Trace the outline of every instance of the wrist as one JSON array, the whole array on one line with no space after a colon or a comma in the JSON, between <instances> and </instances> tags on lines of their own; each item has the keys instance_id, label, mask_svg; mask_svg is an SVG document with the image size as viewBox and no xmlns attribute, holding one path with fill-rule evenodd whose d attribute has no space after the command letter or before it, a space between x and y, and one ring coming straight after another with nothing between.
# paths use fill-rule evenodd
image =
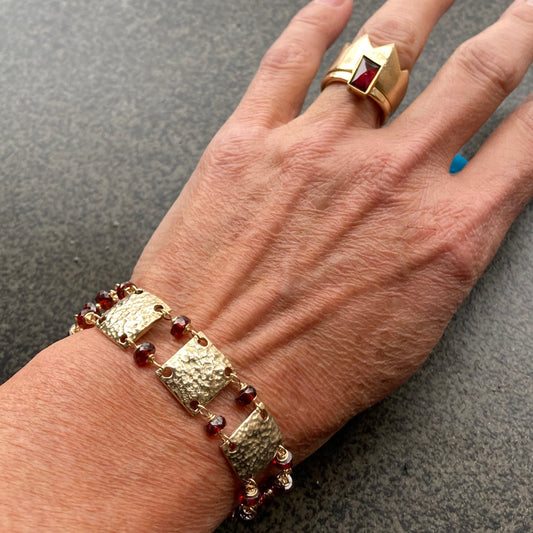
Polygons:
<instances>
[{"instance_id":1,"label":"wrist","mask_svg":"<svg viewBox=\"0 0 533 533\"><path fill-rule=\"evenodd\" d=\"M206 439L201 426L180 409L148 368L140 369L131 364L131 354L112 344L97 331L90 330L62 340L35 357L29 365L2 387L3 404L8 413L3 431L0 459L3 471L11 472L0 492L7 496L4 500L24 502L19 517L17 508L3 509L3 519L14 530L28 526L25 511L29 506L36 511L32 515L36 526L56 528L62 524L66 529L76 527L99 530L152 530L162 524L167 528L178 525L192 532L212 529L232 510L234 481L223 457L219 456L216 444Z\"/></svg>"}]
</instances>

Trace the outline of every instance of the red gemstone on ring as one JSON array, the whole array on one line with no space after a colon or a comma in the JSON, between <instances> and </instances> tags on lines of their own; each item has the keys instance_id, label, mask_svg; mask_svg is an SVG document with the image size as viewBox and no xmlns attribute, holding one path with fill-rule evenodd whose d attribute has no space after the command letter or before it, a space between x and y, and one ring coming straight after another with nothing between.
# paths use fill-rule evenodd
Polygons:
<instances>
[{"instance_id":1,"label":"red gemstone on ring","mask_svg":"<svg viewBox=\"0 0 533 533\"><path fill-rule=\"evenodd\" d=\"M105 311L106 310L110 309L114 305L114 301L110 294L107 291L103 290L99 291L95 298L95 302L100 305L101 309Z\"/></svg>"},{"instance_id":2,"label":"red gemstone on ring","mask_svg":"<svg viewBox=\"0 0 533 533\"><path fill-rule=\"evenodd\" d=\"M349 85L364 93L367 92L371 85L381 66L364 56L363 57L355 73L349 83Z\"/></svg>"}]
</instances>

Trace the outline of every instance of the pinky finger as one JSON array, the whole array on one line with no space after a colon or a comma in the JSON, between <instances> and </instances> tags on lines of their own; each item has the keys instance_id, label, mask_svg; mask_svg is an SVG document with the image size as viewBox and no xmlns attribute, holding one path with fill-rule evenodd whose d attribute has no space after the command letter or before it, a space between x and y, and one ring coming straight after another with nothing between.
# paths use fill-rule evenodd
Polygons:
<instances>
[{"instance_id":1,"label":"pinky finger","mask_svg":"<svg viewBox=\"0 0 533 533\"><path fill-rule=\"evenodd\" d=\"M463 198L471 205L473 213L477 213L481 218L475 225L485 241L482 245L487 255L486 262L490 260L511 224L533 195L533 112L533 93L529 99L517 108L493 133L461 173L458 185L466 188Z\"/></svg>"}]
</instances>

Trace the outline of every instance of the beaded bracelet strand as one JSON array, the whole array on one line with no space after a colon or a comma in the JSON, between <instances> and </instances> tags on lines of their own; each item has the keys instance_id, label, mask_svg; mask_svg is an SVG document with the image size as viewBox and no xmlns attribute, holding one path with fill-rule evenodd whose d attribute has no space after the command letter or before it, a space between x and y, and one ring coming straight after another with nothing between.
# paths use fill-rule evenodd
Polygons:
<instances>
[{"instance_id":1,"label":"beaded bracelet strand","mask_svg":"<svg viewBox=\"0 0 533 533\"><path fill-rule=\"evenodd\" d=\"M132 348L135 363L140 366L152 365L156 367L155 374L187 411L194 416L200 415L207 421L205 428L210 437L218 437L222 442L220 448L242 484L237 494L238 505L232 515L248 522L255 518L261 506L271 501L274 496L288 492L293 487L292 472L292 454L283 445L283 436L272 416L263 403L259 401L254 387L240 380L231 363L220 350L215 347L203 333L192 329L190 319L185 316L172 317L170 307L157 297L129 281L116 285L112 291L100 291L93 302L87 303L75 317L75 323L70 329L70 334L94 327L124 349ZM223 431L226 425L225 418L208 410L206 405L230 384L237 386L238 392L235 401L239 407L253 406L253 411L229 437ZM155 359L156 348L150 341L137 344L137 340L162 318L171 322L170 334L179 341L186 335L191 338L166 363L160 364ZM278 472L259 485L255 478L273 464Z\"/></svg>"}]
</instances>

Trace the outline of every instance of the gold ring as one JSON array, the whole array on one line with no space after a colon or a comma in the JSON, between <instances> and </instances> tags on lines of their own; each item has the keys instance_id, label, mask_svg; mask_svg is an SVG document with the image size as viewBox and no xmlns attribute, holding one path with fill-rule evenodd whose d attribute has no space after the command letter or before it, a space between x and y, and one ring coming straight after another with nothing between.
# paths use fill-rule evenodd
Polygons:
<instances>
[{"instance_id":1,"label":"gold ring","mask_svg":"<svg viewBox=\"0 0 533 533\"><path fill-rule=\"evenodd\" d=\"M363 98L370 97L377 103L382 112L382 125L386 122L391 114L396 110L406 93L409 75L408 70L401 70L398 54L394 43L378 47L373 47L367 34L352 43L346 44L322 81L321 88L323 90L332 83L340 82L346 84L348 90Z\"/></svg>"}]
</instances>

